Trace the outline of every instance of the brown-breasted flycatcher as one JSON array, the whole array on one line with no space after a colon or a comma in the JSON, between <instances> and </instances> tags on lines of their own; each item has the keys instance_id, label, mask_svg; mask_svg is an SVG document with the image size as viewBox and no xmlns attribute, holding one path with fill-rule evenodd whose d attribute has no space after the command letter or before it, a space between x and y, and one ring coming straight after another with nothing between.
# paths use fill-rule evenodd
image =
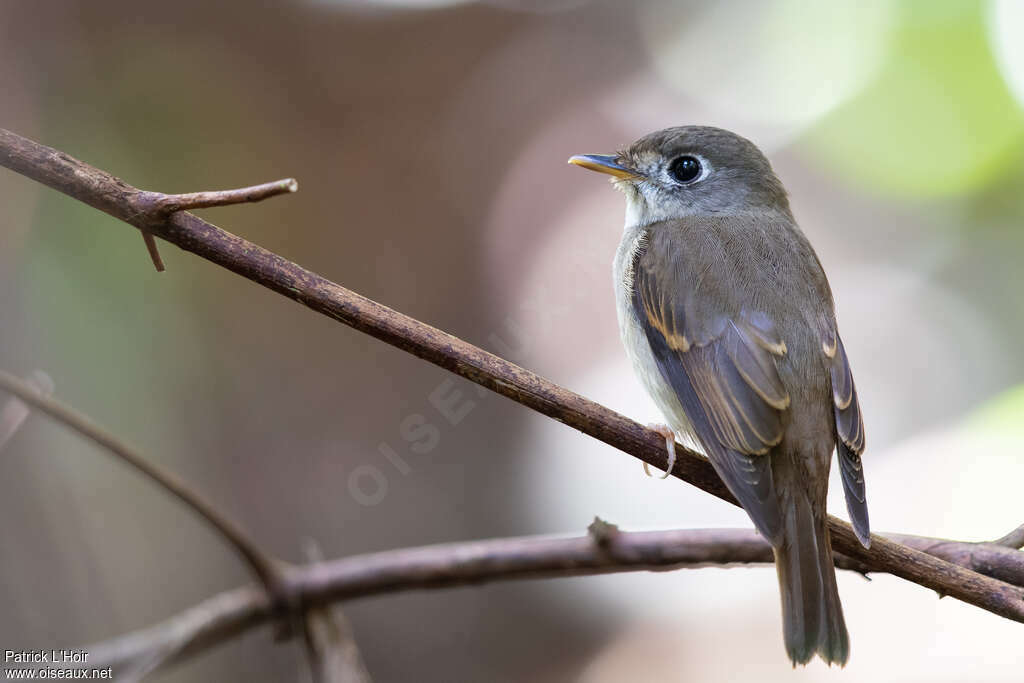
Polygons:
<instances>
[{"instance_id":1,"label":"brown-breasted flycatcher","mask_svg":"<svg viewBox=\"0 0 1024 683\"><path fill-rule=\"evenodd\" d=\"M617 155L575 155L569 162L608 175L627 198L625 231L613 265L620 333L636 372L668 421L667 437L686 436L700 444L714 468L774 550L782 600L785 646L793 663L807 663L816 653L829 663L845 664L849 655L848 637L837 589L826 519L826 495L833 449L838 454L848 511L861 544L869 545L869 525L861 458L865 432L850 367L837 328L831 290L818 258L793 218L784 188L759 148L740 136L719 128L690 126L667 129L645 136ZM670 468L675 452L669 440Z\"/></svg>"}]
</instances>

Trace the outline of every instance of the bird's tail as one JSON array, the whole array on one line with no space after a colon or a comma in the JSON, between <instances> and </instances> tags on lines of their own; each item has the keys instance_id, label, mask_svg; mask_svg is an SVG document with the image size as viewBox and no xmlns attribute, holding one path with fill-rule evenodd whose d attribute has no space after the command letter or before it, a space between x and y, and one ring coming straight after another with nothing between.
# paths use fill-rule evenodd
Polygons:
<instances>
[{"instance_id":1,"label":"bird's tail","mask_svg":"<svg viewBox=\"0 0 1024 683\"><path fill-rule=\"evenodd\" d=\"M785 645L790 658L794 664L805 664L817 653L828 664L836 663L843 667L849 657L849 641L837 588L830 541L823 512L816 513L806 492L799 489L791 492L792 503L786 507L782 541L774 550L781 595Z\"/></svg>"}]
</instances>

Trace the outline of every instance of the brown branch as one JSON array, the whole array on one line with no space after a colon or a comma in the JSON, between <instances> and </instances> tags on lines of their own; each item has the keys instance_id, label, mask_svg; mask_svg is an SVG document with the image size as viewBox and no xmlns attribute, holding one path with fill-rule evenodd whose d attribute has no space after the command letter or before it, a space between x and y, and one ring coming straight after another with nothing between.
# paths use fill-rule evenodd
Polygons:
<instances>
[{"instance_id":1,"label":"brown branch","mask_svg":"<svg viewBox=\"0 0 1024 683\"><path fill-rule=\"evenodd\" d=\"M651 465L664 469L667 463L663 440L658 434L621 415L481 349L348 290L277 255L186 212L165 213L158 193L144 192L107 173L53 149L0 129L0 164L103 211L319 312L481 385L615 447ZM848 523L829 517L834 548L857 561L1014 620L1024 622L1024 590L881 537L873 536L871 549L862 549ZM698 454L676 444L677 458L672 474L716 496L735 503L707 461Z\"/></svg>"},{"instance_id":2,"label":"brown branch","mask_svg":"<svg viewBox=\"0 0 1024 683\"><path fill-rule=\"evenodd\" d=\"M305 609L304 631L303 637L311 667L311 680L315 683L371 683L372 679L362 660L354 640L351 626L346 617L327 607Z\"/></svg>"},{"instance_id":3,"label":"brown branch","mask_svg":"<svg viewBox=\"0 0 1024 683\"><path fill-rule=\"evenodd\" d=\"M156 210L165 215L180 211L256 202L282 194L293 193L299 189L296 179L289 178L244 188L219 191L210 191L168 195L159 193L149 193L149 199L154 202Z\"/></svg>"},{"instance_id":4,"label":"brown branch","mask_svg":"<svg viewBox=\"0 0 1024 683\"><path fill-rule=\"evenodd\" d=\"M145 230L142 230L142 234L147 251L157 272L161 272L165 271L165 265L159 252L157 244L153 235L149 232Z\"/></svg>"},{"instance_id":5,"label":"brown branch","mask_svg":"<svg viewBox=\"0 0 1024 683\"><path fill-rule=\"evenodd\" d=\"M1024 548L1024 524L1023 524L1004 536L992 542L992 543L1015 549L1019 549Z\"/></svg>"},{"instance_id":6,"label":"brown branch","mask_svg":"<svg viewBox=\"0 0 1024 683\"><path fill-rule=\"evenodd\" d=\"M87 416L51 397L32 384L0 370L0 389L12 394L26 404L46 414L92 441L141 473L193 509L238 552L270 594L272 602L280 609L288 608L287 599L288 593L279 563L264 555L239 527L221 514L209 503L177 476L148 461L135 449L94 422Z\"/></svg>"},{"instance_id":7,"label":"brown branch","mask_svg":"<svg viewBox=\"0 0 1024 683\"><path fill-rule=\"evenodd\" d=\"M339 607L327 604L304 608L303 638L310 667L312 683L371 683L372 679L364 663L358 648L351 625ZM323 563L322 551L312 538L304 543L307 560L312 563Z\"/></svg>"},{"instance_id":8,"label":"brown branch","mask_svg":"<svg viewBox=\"0 0 1024 683\"><path fill-rule=\"evenodd\" d=\"M536 537L501 539L410 548L349 557L290 569L289 584L308 610L335 602L405 590L435 589L516 579L579 576L644 570L661 571L683 568L722 567L772 563L772 548L752 529L698 529L646 532L622 532L605 526L603 531L573 538ZM152 651L166 651L168 641L176 647L171 662L201 652L272 618L264 593L252 586L227 591L159 624L85 648L90 653L89 666L120 668L151 657ZM925 537L885 535L910 547L962 565L967 570L982 571L1024 587L1024 553L988 543L963 543ZM836 567L866 574L877 570L873 565L835 553Z\"/></svg>"}]
</instances>

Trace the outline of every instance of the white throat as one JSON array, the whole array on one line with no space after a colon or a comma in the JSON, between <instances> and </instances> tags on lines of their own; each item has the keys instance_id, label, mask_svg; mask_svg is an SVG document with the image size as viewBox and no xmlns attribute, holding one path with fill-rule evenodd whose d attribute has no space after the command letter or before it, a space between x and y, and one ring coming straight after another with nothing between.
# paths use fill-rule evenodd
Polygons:
<instances>
[{"instance_id":1,"label":"white throat","mask_svg":"<svg viewBox=\"0 0 1024 683\"><path fill-rule=\"evenodd\" d=\"M647 182L638 182L621 188L626 196L625 225L626 230L645 227L650 224L674 218L680 217L679 207L672 202L661 201L659 190L654 184Z\"/></svg>"}]
</instances>

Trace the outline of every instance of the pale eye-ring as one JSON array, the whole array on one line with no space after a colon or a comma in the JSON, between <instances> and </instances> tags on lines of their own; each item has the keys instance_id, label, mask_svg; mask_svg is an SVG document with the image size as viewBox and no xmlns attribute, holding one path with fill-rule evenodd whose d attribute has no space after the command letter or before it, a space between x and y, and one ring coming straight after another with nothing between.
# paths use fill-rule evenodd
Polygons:
<instances>
[{"instance_id":1,"label":"pale eye-ring","mask_svg":"<svg viewBox=\"0 0 1024 683\"><path fill-rule=\"evenodd\" d=\"M671 177L678 182L684 184L692 182L700 177L702 173L702 167L701 163L696 157L687 155L676 159L669 164L668 172Z\"/></svg>"}]
</instances>

